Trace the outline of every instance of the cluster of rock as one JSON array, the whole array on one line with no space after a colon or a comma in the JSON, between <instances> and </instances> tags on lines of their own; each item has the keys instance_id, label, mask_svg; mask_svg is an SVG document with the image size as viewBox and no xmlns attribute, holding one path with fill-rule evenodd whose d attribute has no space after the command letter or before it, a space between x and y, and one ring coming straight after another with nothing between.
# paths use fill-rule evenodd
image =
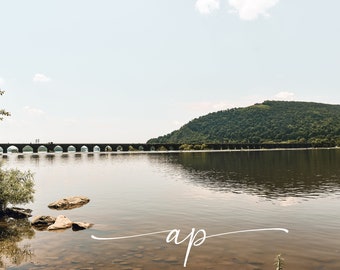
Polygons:
<instances>
[{"instance_id":1,"label":"cluster of rock","mask_svg":"<svg viewBox=\"0 0 340 270\"><path fill-rule=\"evenodd\" d=\"M60 215L56 217L50 216L37 216L32 219L31 223L33 227L39 230L55 230L71 228L75 231L86 229L90 228L93 224L84 222L72 222L70 219L63 215Z\"/></svg>"},{"instance_id":2,"label":"cluster of rock","mask_svg":"<svg viewBox=\"0 0 340 270\"><path fill-rule=\"evenodd\" d=\"M93 224L85 222L72 222L70 219L63 215L58 215L57 217L49 216L39 216L33 217L31 222L32 226L38 230L55 230L71 228L75 231L86 229L90 228ZM67 210L77 208L82 206L86 204L90 201L89 198L82 196L76 196L74 197L64 198L49 204L48 207L52 209L63 210Z\"/></svg>"}]
</instances>

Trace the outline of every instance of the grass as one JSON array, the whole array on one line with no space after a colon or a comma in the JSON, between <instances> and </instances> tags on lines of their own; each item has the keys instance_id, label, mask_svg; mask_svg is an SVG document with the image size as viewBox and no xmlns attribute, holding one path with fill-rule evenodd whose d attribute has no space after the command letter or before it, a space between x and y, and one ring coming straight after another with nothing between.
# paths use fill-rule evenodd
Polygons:
<instances>
[{"instance_id":1,"label":"grass","mask_svg":"<svg viewBox=\"0 0 340 270\"><path fill-rule=\"evenodd\" d=\"M276 270L283 270L284 260L281 256L281 254L280 254L275 258L275 262L274 265L276 266Z\"/></svg>"}]
</instances>

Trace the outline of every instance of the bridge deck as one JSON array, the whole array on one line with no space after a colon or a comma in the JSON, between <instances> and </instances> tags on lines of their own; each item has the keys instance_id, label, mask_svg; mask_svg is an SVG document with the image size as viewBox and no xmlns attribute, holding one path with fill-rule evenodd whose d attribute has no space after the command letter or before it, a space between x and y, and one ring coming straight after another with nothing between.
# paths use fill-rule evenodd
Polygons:
<instances>
[{"instance_id":1,"label":"bridge deck","mask_svg":"<svg viewBox=\"0 0 340 270\"><path fill-rule=\"evenodd\" d=\"M214 144L205 144L203 149L201 144L194 144L189 147L183 148L184 144L156 144L134 143L68 143L36 143L32 144L18 143L0 143L0 153L16 152L21 153L26 152L31 152L35 153L42 152L75 152L94 152L98 151L103 152L128 151L141 151L176 150L186 150L190 149L195 150L200 150L204 149L211 150L222 150L245 149L274 149L278 148L283 149L301 148L322 147L331 147L331 145L314 145L305 143L303 144L282 144L278 143L268 144L238 144L234 143Z\"/></svg>"}]
</instances>

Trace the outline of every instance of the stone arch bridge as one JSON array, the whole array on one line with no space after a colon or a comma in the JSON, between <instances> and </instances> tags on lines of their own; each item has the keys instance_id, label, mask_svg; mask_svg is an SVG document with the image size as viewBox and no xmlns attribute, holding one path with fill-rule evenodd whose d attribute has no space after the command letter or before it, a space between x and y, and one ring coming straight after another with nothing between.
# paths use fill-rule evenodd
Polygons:
<instances>
[{"instance_id":1,"label":"stone arch bridge","mask_svg":"<svg viewBox=\"0 0 340 270\"><path fill-rule=\"evenodd\" d=\"M35 153L42 152L108 152L131 151L158 151L162 150L169 151L176 151L181 150L181 144L156 144L134 143L121 143L123 144L115 143L28 143L0 143L0 154L3 154L11 152L23 153L24 152L31 152ZM212 150L225 150L258 149L275 149L279 148L283 149L302 148L309 148L314 146L310 144L239 144L231 143L223 144L205 144L205 149ZM196 145L192 144L192 150L200 150L200 145Z\"/></svg>"}]
</instances>

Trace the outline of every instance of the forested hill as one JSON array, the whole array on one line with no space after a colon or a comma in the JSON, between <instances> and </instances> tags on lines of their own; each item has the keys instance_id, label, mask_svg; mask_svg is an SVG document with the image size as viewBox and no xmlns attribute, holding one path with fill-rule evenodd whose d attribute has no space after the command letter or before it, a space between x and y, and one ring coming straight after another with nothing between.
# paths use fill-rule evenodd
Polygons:
<instances>
[{"instance_id":1,"label":"forested hill","mask_svg":"<svg viewBox=\"0 0 340 270\"><path fill-rule=\"evenodd\" d=\"M195 119L186 124L179 129L168 134L157 138L150 139L147 143L188 143L192 144L201 143L297 143L321 143L326 142L335 145L340 145L340 105L333 105L309 102L281 101L266 101L262 103L243 108L235 108L208 114Z\"/></svg>"}]
</instances>

